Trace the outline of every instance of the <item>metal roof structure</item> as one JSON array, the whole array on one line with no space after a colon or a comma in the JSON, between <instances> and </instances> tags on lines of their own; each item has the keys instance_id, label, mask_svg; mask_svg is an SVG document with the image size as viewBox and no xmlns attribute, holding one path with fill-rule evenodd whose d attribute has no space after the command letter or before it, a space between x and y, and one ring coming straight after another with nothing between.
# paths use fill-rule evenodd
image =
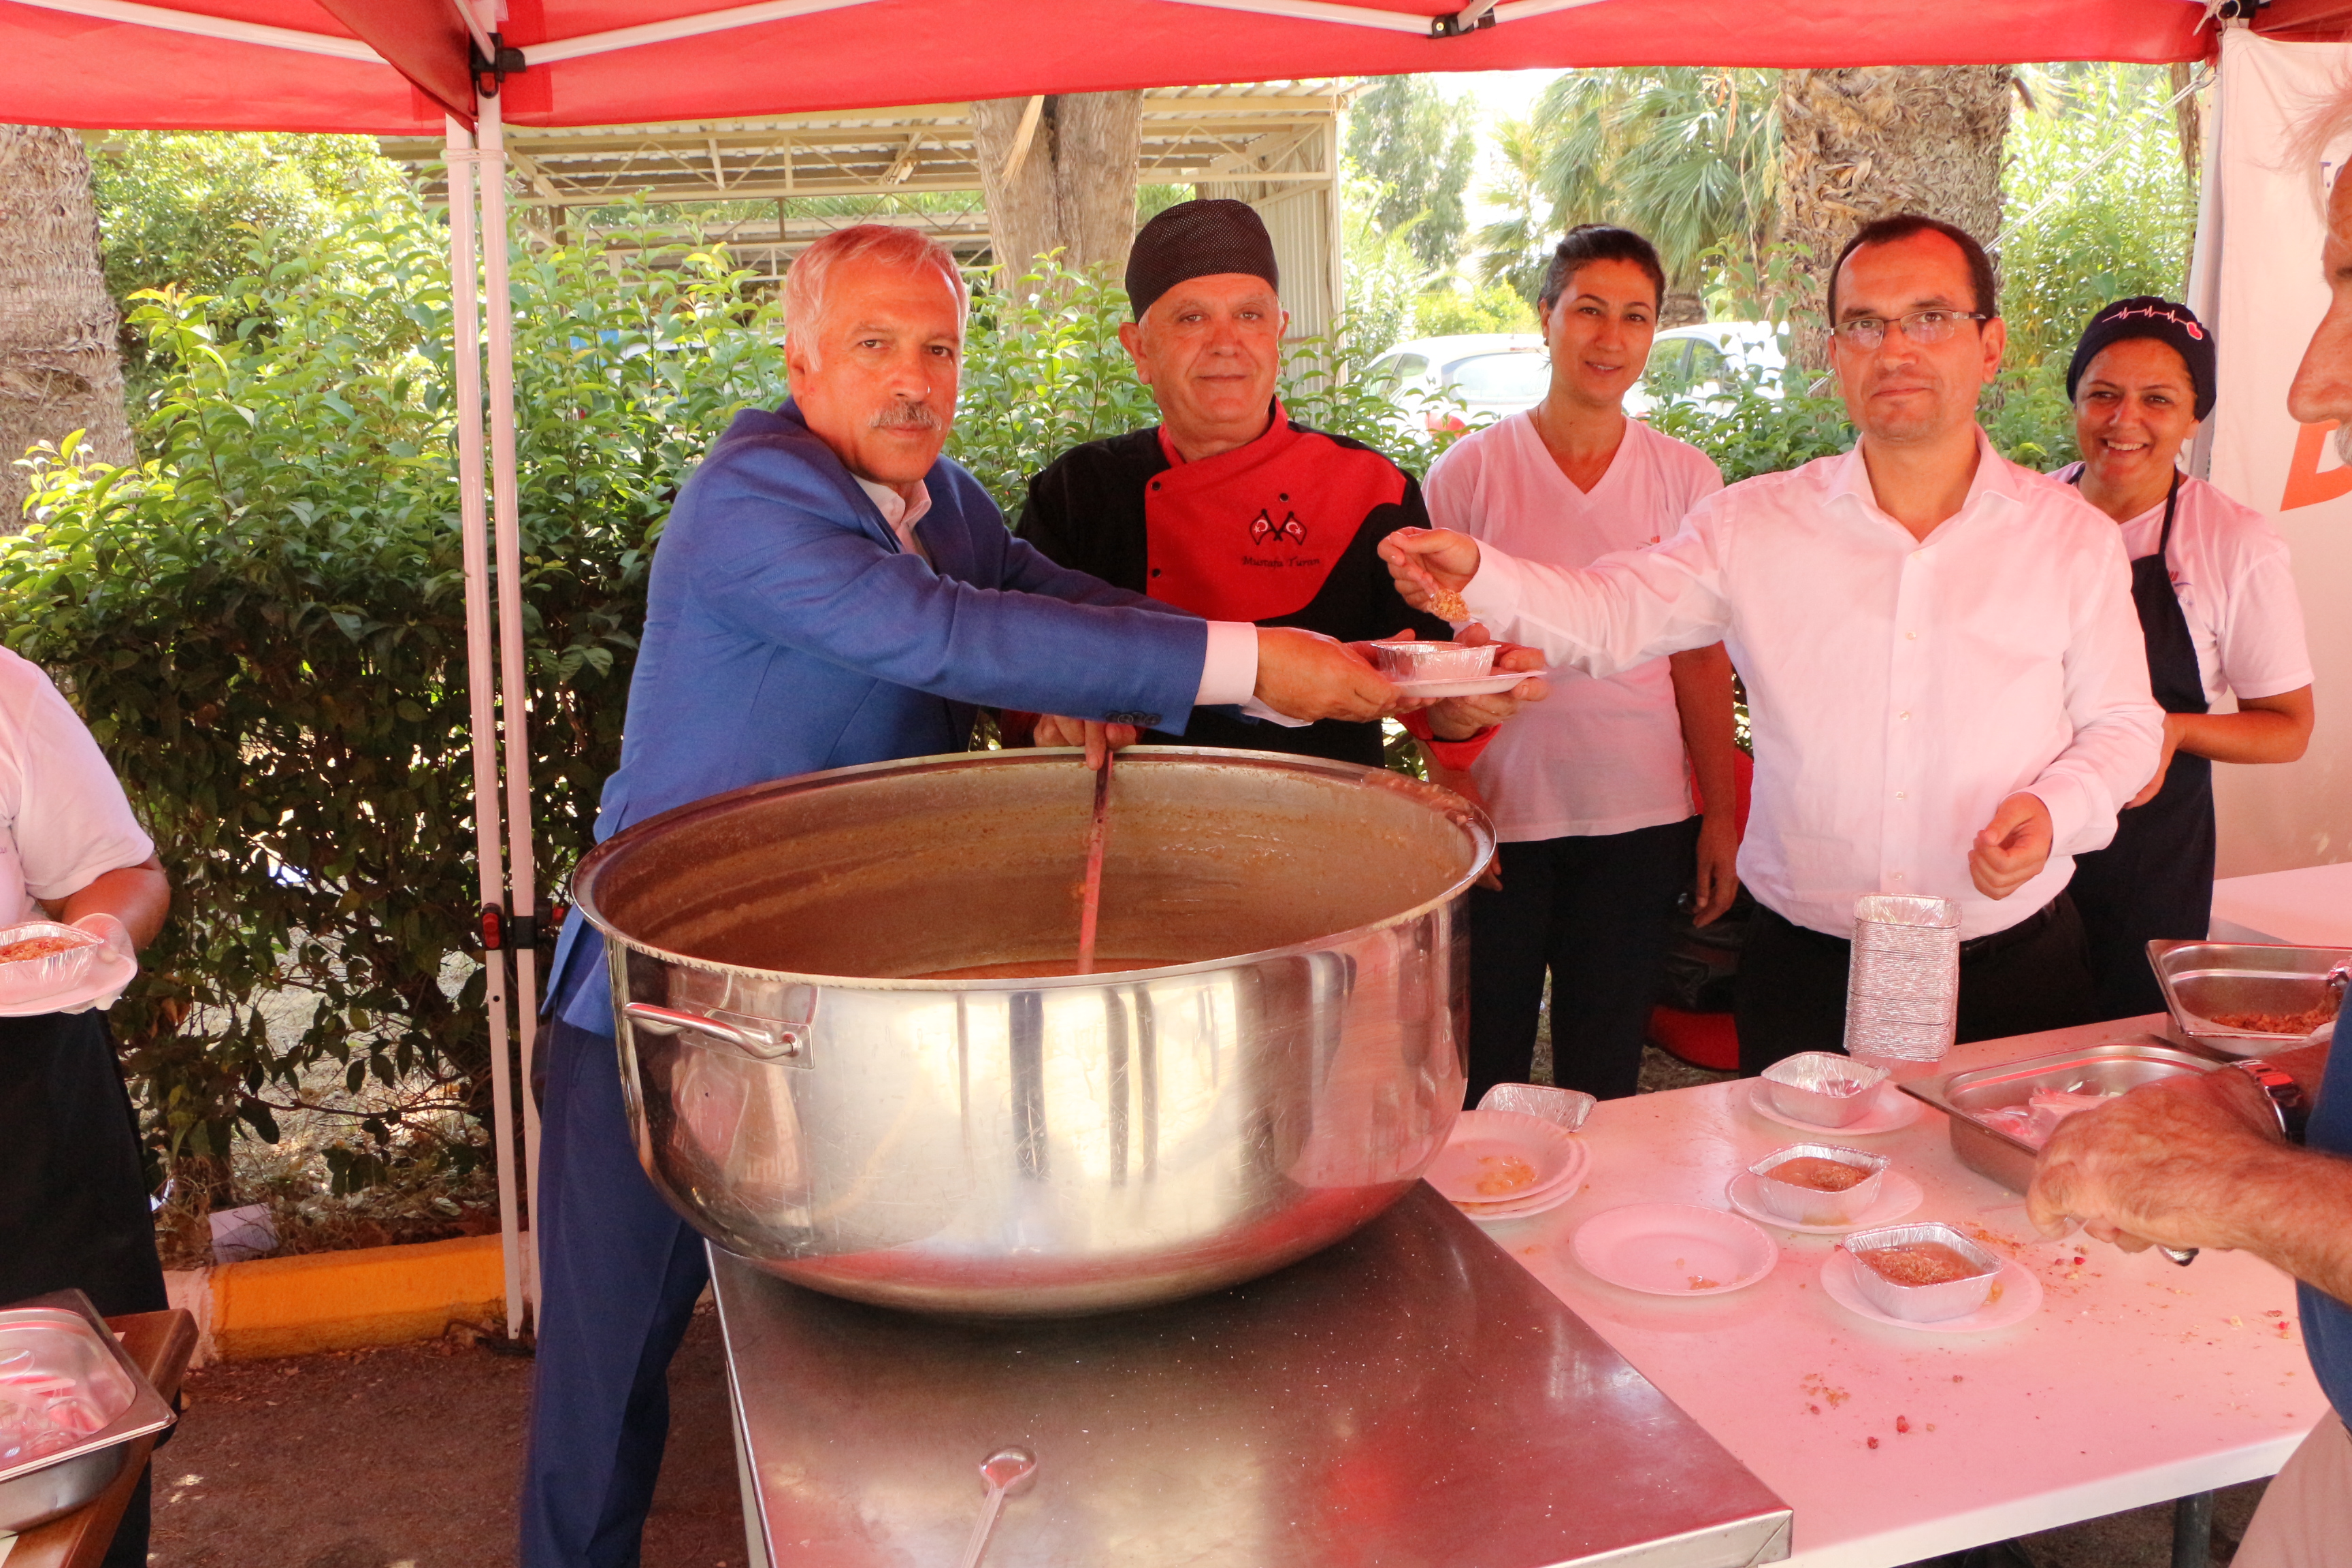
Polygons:
<instances>
[{"instance_id":1,"label":"metal roof structure","mask_svg":"<svg viewBox=\"0 0 2352 1568\"><path fill-rule=\"evenodd\" d=\"M538 227L583 238L595 232L595 215L634 196L656 205L685 205L708 238L726 241L743 264L773 278L801 248L835 227L866 220L902 224L936 233L968 260L985 259L989 237L968 103L955 102L683 123L584 128L507 128L513 199ZM1141 184L1192 185L1197 194L1236 196L1265 207L1321 191L1312 227L1329 231L1329 251L1312 257L1308 271L1319 275L1337 267L1338 119L1353 89L1342 81L1150 89L1142 105ZM422 171L444 157L442 139L386 137L380 142L387 156ZM858 211L839 198L897 197L896 211ZM436 170L427 194L445 200L446 182Z\"/></svg>"}]
</instances>

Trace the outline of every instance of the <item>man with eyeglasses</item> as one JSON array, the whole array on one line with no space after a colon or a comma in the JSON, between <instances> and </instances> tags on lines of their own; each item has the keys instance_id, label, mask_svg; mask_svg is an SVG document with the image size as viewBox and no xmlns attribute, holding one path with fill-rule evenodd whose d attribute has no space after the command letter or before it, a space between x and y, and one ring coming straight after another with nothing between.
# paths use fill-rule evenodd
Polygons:
<instances>
[{"instance_id":1,"label":"man with eyeglasses","mask_svg":"<svg viewBox=\"0 0 2352 1568\"><path fill-rule=\"evenodd\" d=\"M2005 342L1989 258L1963 229L1904 214L1865 226L1840 254L1828 291L1834 367L1858 439L1852 451L1732 486L1699 504L1664 544L1571 569L1526 563L1448 531L1391 534L1381 548L1408 599L1449 588L1495 633L1599 677L1674 651L1726 641L1748 692L1757 764L1753 809L1738 870L1762 907L1750 926L1735 1009L1743 1071L1755 1072L1797 1051L1843 1049L1849 938L1856 899L1873 893L1944 896L1961 909L1958 1039L1989 1038L2088 1022L2096 1011L2082 923L2064 894L2074 855L2106 844L2122 807L2155 773L2161 735L2116 530L2071 489L2000 457L1975 422L1979 391L1998 374Z\"/></svg>"}]
</instances>

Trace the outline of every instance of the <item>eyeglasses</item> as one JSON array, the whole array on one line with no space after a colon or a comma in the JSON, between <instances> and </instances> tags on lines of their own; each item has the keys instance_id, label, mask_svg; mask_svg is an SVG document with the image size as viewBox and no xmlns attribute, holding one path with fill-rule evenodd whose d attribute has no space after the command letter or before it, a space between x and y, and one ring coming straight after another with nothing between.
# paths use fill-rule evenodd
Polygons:
<instances>
[{"instance_id":1,"label":"eyeglasses","mask_svg":"<svg viewBox=\"0 0 2352 1568\"><path fill-rule=\"evenodd\" d=\"M1853 318L1836 325L1832 331L1850 347L1862 351L1876 350L1884 342L1889 324L1899 323L1905 336L1913 343L1928 344L1946 340L1960 321L1983 321L1991 318L1986 314L1932 310L1914 311L1890 320L1872 317Z\"/></svg>"}]
</instances>

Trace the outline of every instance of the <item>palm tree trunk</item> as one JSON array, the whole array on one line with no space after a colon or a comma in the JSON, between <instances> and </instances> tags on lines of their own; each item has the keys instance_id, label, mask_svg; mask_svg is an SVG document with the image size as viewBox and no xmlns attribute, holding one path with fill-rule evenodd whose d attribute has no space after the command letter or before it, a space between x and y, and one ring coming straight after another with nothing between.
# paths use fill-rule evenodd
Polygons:
<instances>
[{"instance_id":1,"label":"palm tree trunk","mask_svg":"<svg viewBox=\"0 0 2352 1568\"><path fill-rule=\"evenodd\" d=\"M993 258L1008 279L1017 279L1044 253L1059 249L1063 268L1075 272L1097 265L1123 267L1134 231L1140 150L1140 91L1120 91L981 100L971 104L975 152L988 210Z\"/></svg>"},{"instance_id":2,"label":"palm tree trunk","mask_svg":"<svg viewBox=\"0 0 2352 1568\"><path fill-rule=\"evenodd\" d=\"M1800 264L1811 287L1794 321L1801 363L1826 366L1825 302L1830 267L1847 240L1863 224L1896 212L1916 212L1955 224L1990 246L1999 229L2001 209L2001 163L2014 72L2005 65L1945 68L1879 67L1786 71L1779 107L1781 150L1780 238L1811 258Z\"/></svg>"},{"instance_id":3,"label":"palm tree trunk","mask_svg":"<svg viewBox=\"0 0 2352 1568\"><path fill-rule=\"evenodd\" d=\"M76 430L85 431L83 451L110 464L132 461L119 343L120 318L104 282L89 160L78 134L56 128L0 125L0 533L20 531L26 476L13 461L37 441L58 442Z\"/></svg>"}]
</instances>

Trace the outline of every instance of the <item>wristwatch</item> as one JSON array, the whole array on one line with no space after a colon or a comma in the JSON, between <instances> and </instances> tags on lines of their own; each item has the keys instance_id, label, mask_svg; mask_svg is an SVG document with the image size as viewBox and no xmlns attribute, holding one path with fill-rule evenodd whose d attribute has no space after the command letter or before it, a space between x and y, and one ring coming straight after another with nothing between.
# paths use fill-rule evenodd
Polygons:
<instances>
[{"instance_id":1,"label":"wristwatch","mask_svg":"<svg viewBox=\"0 0 2352 1568\"><path fill-rule=\"evenodd\" d=\"M2300 1086L2291 1075L2267 1060L2256 1057L2237 1060L2231 1065L2248 1075L2263 1089L2277 1118L2282 1135L2294 1143L2302 1143L2308 1113Z\"/></svg>"}]
</instances>

